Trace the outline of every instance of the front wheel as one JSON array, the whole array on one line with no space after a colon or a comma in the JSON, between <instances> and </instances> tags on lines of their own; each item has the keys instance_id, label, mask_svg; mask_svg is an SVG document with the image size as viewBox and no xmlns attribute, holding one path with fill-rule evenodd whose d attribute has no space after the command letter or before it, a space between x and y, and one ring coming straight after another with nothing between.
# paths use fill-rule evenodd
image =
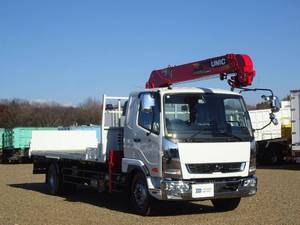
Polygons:
<instances>
[{"instance_id":1,"label":"front wheel","mask_svg":"<svg viewBox=\"0 0 300 225\"><path fill-rule=\"evenodd\" d=\"M137 213L144 216L150 215L151 209L151 197L149 194L147 185L146 180L143 174L142 173L138 173L133 177L132 182L130 196L134 207Z\"/></svg>"},{"instance_id":2,"label":"front wheel","mask_svg":"<svg viewBox=\"0 0 300 225\"><path fill-rule=\"evenodd\" d=\"M232 199L218 199L212 200L212 202L215 208L219 211L231 211L237 208L239 205L241 198L236 198Z\"/></svg>"}]
</instances>

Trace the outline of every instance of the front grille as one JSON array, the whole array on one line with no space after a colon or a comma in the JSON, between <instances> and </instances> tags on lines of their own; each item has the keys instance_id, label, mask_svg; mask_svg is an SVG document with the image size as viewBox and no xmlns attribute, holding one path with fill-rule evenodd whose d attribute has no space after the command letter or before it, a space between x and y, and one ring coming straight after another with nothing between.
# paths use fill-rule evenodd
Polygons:
<instances>
[{"instance_id":1,"label":"front grille","mask_svg":"<svg viewBox=\"0 0 300 225\"><path fill-rule=\"evenodd\" d=\"M244 170L245 164L246 163L239 162L237 163L218 163L200 164L186 164L187 169L189 173L194 174L209 174L217 172L226 173L240 172Z\"/></svg>"}]
</instances>

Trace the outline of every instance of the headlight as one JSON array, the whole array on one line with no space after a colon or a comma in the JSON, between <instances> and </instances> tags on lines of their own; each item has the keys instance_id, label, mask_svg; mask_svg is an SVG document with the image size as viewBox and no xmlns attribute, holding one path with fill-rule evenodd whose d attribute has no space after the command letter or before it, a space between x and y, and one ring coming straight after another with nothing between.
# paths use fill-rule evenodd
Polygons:
<instances>
[{"instance_id":1,"label":"headlight","mask_svg":"<svg viewBox=\"0 0 300 225\"><path fill-rule=\"evenodd\" d=\"M250 148L250 155L249 170L249 175L254 175L256 171L256 141L253 140L251 143Z\"/></svg>"},{"instance_id":2,"label":"headlight","mask_svg":"<svg viewBox=\"0 0 300 225\"><path fill-rule=\"evenodd\" d=\"M191 187L188 183L180 181L167 181L162 183L162 189L165 190L166 194L168 199L174 199L172 200L178 199L182 199L182 194L191 193Z\"/></svg>"},{"instance_id":3,"label":"headlight","mask_svg":"<svg viewBox=\"0 0 300 225\"><path fill-rule=\"evenodd\" d=\"M185 193L189 191L190 189L190 185L187 183L180 181L172 181L170 182L166 182L165 187L166 190L168 191L172 191L180 193Z\"/></svg>"}]
</instances>

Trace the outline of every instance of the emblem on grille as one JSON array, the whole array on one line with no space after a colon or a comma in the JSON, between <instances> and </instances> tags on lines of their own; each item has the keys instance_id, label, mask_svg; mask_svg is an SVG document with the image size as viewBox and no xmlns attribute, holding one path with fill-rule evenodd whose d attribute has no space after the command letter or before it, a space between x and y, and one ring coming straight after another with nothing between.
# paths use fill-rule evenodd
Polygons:
<instances>
[{"instance_id":1,"label":"emblem on grille","mask_svg":"<svg viewBox=\"0 0 300 225\"><path fill-rule=\"evenodd\" d=\"M216 164L215 167L215 172L219 172L222 171L223 167L224 166L220 164Z\"/></svg>"}]
</instances>

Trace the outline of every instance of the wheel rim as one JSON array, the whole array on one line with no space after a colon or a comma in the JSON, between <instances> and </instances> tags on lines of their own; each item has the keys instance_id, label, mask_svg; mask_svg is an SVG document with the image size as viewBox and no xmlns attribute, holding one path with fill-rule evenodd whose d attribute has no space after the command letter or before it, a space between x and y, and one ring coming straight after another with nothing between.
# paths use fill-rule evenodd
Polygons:
<instances>
[{"instance_id":1,"label":"wheel rim","mask_svg":"<svg viewBox=\"0 0 300 225\"><path fill-rule=\"evenodd\" d=\"M143 207L145 204L145 202L147 198L147 191L146 186L141 182L139 182L135 185L134 194L135 201L139 208Z\"/></svg>"}]
</instances>

